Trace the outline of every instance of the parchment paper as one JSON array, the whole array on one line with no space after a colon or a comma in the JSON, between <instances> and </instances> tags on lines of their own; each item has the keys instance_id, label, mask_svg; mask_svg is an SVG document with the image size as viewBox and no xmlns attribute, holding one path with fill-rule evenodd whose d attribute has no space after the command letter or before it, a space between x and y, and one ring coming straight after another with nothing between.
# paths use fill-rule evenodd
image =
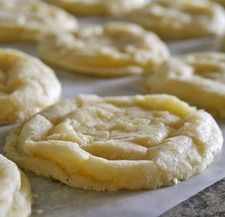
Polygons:
<instances>
[{"instance_id":1,"label":"parchment paper","mask_svg":"<svg viewBox=\"0 0 225 217\"><path fill-rule=\"evenodd\" d=\"M43 216L44 217L134 217L153 217L159 215L210 185L225 177L225 151L224 147L222 153L218 155L214 162L203 174L193 177L174 186L151 191L147 190L141 191L98 192L73 189L53 180L37 176L31 173L27 173L30 179L34 194L33 217ZM63 88L62 98L73 97L81 93L89 94L110 95L121 95L142 94L141 79L137 77L131 77L108 79L103 79L78 75L63 71L59 69L55 69L56 73L62 84ZM176 54L202 50L211 50L213 47L212 40L208 39L202 40L194 40L182 42L174 42L169 44L172 53ZM36 56L35 47L30 45L14 44L7 44L0 47L10 47L22 50L32 55ZM2 148L5 136L10 129L15 126L5 126L0 128L0 136L1 142L0 147ZM225 122L220 124L225 134Z\"/></svg>"}]
</instances>

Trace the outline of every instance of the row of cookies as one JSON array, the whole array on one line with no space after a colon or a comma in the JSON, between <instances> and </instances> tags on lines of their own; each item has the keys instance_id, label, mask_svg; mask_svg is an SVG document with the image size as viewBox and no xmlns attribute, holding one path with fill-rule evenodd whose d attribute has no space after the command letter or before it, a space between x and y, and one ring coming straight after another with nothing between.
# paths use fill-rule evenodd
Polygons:
<instances>
[{"instance_id":1,"label":"row of cookies","mask_svg":"<svg viewBox=\"0 0 225 217\"><path fill-rule=\"evenodd\" d=\"M209 0L201 0L197 1L193 0L188 1L182 0L169 1L167 0L132 0L128 2L127 0L110 0L106 1L102 0L93 1L87 0L83 1L75 0L71 1L61 0L47 1L65 9L77 15L91 16L96 15L107 15L120 16L120 18L137 23L143 26L143 27L156 33L162 38L175 40L180 39L206 36L211 35L216 35L220 34L224 31L225 23L224 7L216 3L224 4L224 2L220 0L211 1Z\"/></svg>"},{"instance_id":2,"label":"row of cookies","mask_svg":"<svg viewBox=\"0 0 225 217\"><path fill-rule=\"evenodd\" d=\"M11 124L25 121L27 118L59 100L61 93L61 86L53 71L39 60L21 52L9 49L0 49L0 78L1 82L0 103L1 116L0 119L0 124ZM36 1L25 2L13 1L0 1L1 14L0 15L0 42L15 42L19 41L34 42L50 32L60 29L73 31L77 29L77 22L75 18L62 10L53 6L50 6L44 3ZM31 212L32 198L31 188L29 182L26 177L13 162L0 155L0 203L1 217L25 217L30 216Z\"/></svg>"},{"instance_id":3,"label":"row of cookies","mask_svg":"<svg viewBox=\"0 0 225 217\"><path fill-rule=\"evenodd\" d=\"M0 125L20 123L26 120L34 114L40 111L44 108L55 103L59 100L61 93L61 87L60 83L56 77L54 71L37 59L19 51L11 49L0 49L0 114ZM0 154L0 217L26 217L30 216L31 212L32 198L31 187L27 178L15 164Z\"/></svg>"},{"instance_id":4,"label":"row of cookies","mask_svg":"<svg viewBox=\"0 0 225 217\"><path fill-rule=\"evenodd\" d=\"M0 105L1 114L0 125L18 122L22 122L33 114L54 103L60 98L61 86L53 71L39 60L31 57L18 51L7 49L8 50L2 49L0 51L1 84ZM27 217L31 211L31 207L32 199L30 187L26 177L21 172L14 163L11 162L0 155L0 190L1 188L0 197L0 216L6 217L13 216Z\"/></svg>"},{"instance_id":5,"label":"row of cookies","mask_svg":"<svg viewBox=\"0 0 225 217\"><path fill-rule=\"evenodd\" d=\"M164 87L162 80L172 76L166 75L166 71L173 71L167 74L177 74L177 77L183 77L187 80L188 76L204 77L216 81L222 81L223 77L224 65L223 66L224 56L222 53L210 53L187 55L170 61L170 55L168 49L164 43L153 33L143 29L138 25L121 22L111 22L103 25L87 27L78 31L75 33L63 32L44 37L39 43L39 53L42 59L50 63L76 72L100 76L118 76L130 74L143 74L150 79L144 79L147 84L146 89L160 92L160 85L156 85L158 90L151 86L151 81L156 84L156 78ZM21 67L21 72L25 74L23 70L25 56L13 54L10 50L8 55L3 52L1 56L2 62L6 63L2 70L7 70L7 77L14 73L14 67ZM22 106L28 110L27 113L31 114L50 104L54 103L59 96L60 92L59 84L54 79L52 84L55 88L55 94L49 93L50 100L42 105L38 100L37 95L33 100L35 105L32 109L25 105ZM23 114L19 112L16 118L11 115L11 110L15 111L15 107L21 107L21 102L14 100L18 95L22 95L18 90L14 96L10 95L11 99L5 99L12 102L9 107L1 116L9 116L14 120L19 119L24 120ZM1 87L3 94L10 91L21 84L22 76L18 75ZM32 1L28 4L35 12L39 7L36 1ZM36 81L38 80L41 85L38 86L44 87L40 79L37 79L40 70L37 70ZM7 80L4 73L1 73L1 81ZM24 91L30 86L25 88L25 84L21 85ZM172 90L173 94L181 91L177 90ZM202 100L196 100L194 104L199 106L197 102ZM44 91L35 91L35 94L40 93ZM185 96L187 101L192 100ZM11 8L11 2L2 4L9 4ZM1 104L5 106L4 99ZM25 65L30 63L30 58ZM50 71L47 67L44 71ZM188 66L193 69L187 70ZM194 87L195 82L191 81ZM50 87L45 84L45 88ZM25 12L30 10L23 9ZM7 123L12 120L6 120ZM53 76L48 78L51 80ZM46 77L46 84L48 82ZM173 86L179 86L179 84ZM4 123L4 120L0 122Z\"/></svg>"},{"instance_id":6,"label":"row of cookies","mask_svg":"<svg viewBox=\"0 0 225 217\"><path fill-rule=\"evenodd\" d=\"M197 111L174 97L163 95L147 96L101 98L94 96L86 96L60 103L36 115L12 132L8 138L5 150L10 158L14 160L21 166L42 175L53 177L71 186L88 189L103 190L114 190L126 188L130 189L149 188L154 188L164 185L169 185L179 180L185 179L205 169L212 161L217 152L221 149L223 139L220 131L216 123L208 113L201 111ZM152 50L159 52L164 59L161 63L169 56L164 46L161 45ZM157 59L152 58L146 65L148 70L156 68ZM149 55L140 53L136 58L140 61ZM131 56L135 56L135 48L128 48L124 50L131 50ZM104 48L111 58L112 49ZM115 59L119 60L124 55L118 55L115 51ZM109 24L114 28L122 24L113 23ZM141 27L132 25L134 32ZM156 42L163 43L157 37ZM68 54L64 49L61 53ZM124 51L123 47L117 50ZM103 36L100 41L105 41ZM68 46L71 43L68 38ZM97 43L98 39L93 39ZM128 61L126 65L133 61Z\"/></svg>"},{"instance_id":7,"label":"row of cookies","mask_svg":"<svg viewBox=\"0 0 225 217\"><path fill-rule=\"evenodd\" d=\"M129 48L125 48L125 52L126 50L130 51L131 50L133 54L135 53L135 57L134 59L141 60L141 61L145 60L144 55L148 56L145 54L143 54L144 52L139 55L137 51L136 53L134 52L135 50L135 48L133 48L127 47ZM116 29L120 30L122 29L126 29L124 24L119 24L117 23L116 25L110 24L104 26L106 27L105 29ZM139 26L132 25L134 26L129 26L129 28L127 27L127 29L136 29L134 32L140 32L141 28L137 27ZM165 49L163 50L165 51L161 52L161 56L165 57L166 55L165 47L161 50ZM96 32L102 33L103 31L99 29L104 29L102 26L102 28L98 27L100 28L95 28L100 30L96 30ZM88 32L87 33L87 35L93 31L89 29L83 32ZM102 50L106 50L107 52L111 50L106 47L106 49L103 48ZM87 41L91 40L89 39L91 38L87 37ZM159 48L160 46L163 47L163 46L159 45L157 47ZM92 44L92 41L89 45L88 47L90 47L90 44ZM159 59L157 55L156 60ZM108 69L108 65L107 64L106 68L107 66L107 70ZM143 69L139 69L140 72ZM64 48L65 46L63 45L62 47ZM110 28L110 25L111 25L112 28ZM83 34L85 37L85 33ZM96 61L92 61L94 62L96 63ZM98 41L98 40L99 39L95 40ZM83 46L82 44L81 48ZM158 50L156 49L155 49L156 51ZM91 63L92 60L90 60ZM155 63L154 60L153 63ZM126 24L127 25L128 27L128 24ZM117 34L116 32L115 35ZM143 48L145 45L144 43L144 45ZM96 58L99 59L101 58ZM93 29L95 29L94 27ZM81 33L80 35L82 35ZM153 36L152 38L154 38ZM146 41L148 41L147 39ZM49 48L48 50L50 50ZM63 53L65 53L64 51ZM60 62L59 60L58 62ZM109 28L108 27L109 25ZM104 44L103 45L104 47ZM159 50L160 52L160 49ZM151 61L151 58L150 59Z\"/></svg>"},{"instance_id":8,"label":"row of cookies","mask_svg":"<svg viewBox=\"0 0 225 217\"><path fill-rule=\"evenodd\" d=\"M76 36L69 33L63 33L47 37L41 40L38 48L40 56L48 63L59 66L71 71L86 74L108 77L132 74L144 74L144 85L147 93L166 93L175 95L188 102L194 105L207 110L219 117L225 117L224 110L224 74L225 68L224 64L225 58L225 54L221 52L205 52L192 54L188 54L171 58L167 47L155 34L144 29L137 25L120 22L112 22L99 26L91 26L77 32Z\"/></svg>"},{"instance_id":9,"label":"row of cookies","mask_svg":"<svg viewBox=\"0 0 225 217\"><path fill-rule=\"evenodd\" d=\"M0 49L0 78L1 82L0 103L1 116L0 119L0 124L11 124L25 121L27 118L59 100L61 93L61 86L53 71L39 60L21 52L9 49ZM48 5L44 3L36 1L23 2L15 1L0 1L1 14L0 15L0 42L16 42L20 41L31 42L37 42L42 36L59 29L73 31L77 29L77 19L56 7ZM29 182L26 177L13 162L0 155L0 203L1 217L25 217L30 216L31 212L32 198L31 188Z\"/></svg>"},{"instance_id":10,"label":"row of cookies","mask_svg":"<svg viewBox=\"0 0 225 217\"><path fill-rule=\"evenodd\" d=\"M201 0L197 2L193 0L189 1L182 0L174 1L170 1L166 0L162 1L150 0L129 0L131 1L123 0L110 0L106 1L102 0L82 0L84 1L76 0L45 0L48 2L55 5L65 9L66 10L76 15L77 16L122 16L126 15L135 10L146 10L143 8L151 8L151 3L158 5L165 4L167 5L163 5L172 9L172 4L175 9L178 5L179 4L187 4L190 6L190 10L193 5L199 6L202 4L206 4ZM214 3L218 3L222 5L223 6L225 6L224 1L222 0L204 0L205 2L208 1L209 4ZM154 14L153 10L148 12Z\"/></svg>"},{"instance_id":11,"label":"row of cookies","mask_svg":"<svg viewBox=\"0 0 225 217\"><path fill-rule=\"evenodd\" d=\"M54 73L51 69L36 59L17 51L9 49L5 50L1 48L0 55L0 78L1 82L0 99L0 109L1 111L0 124L9 124L22 122L33 114L54 103L60 98L61 90L61 86ZM63 11L55 7L49 7L42 3L32 2L0 1L1 14L0 15L0 42L27 41L36 41L47 32L52 31L59 28L64 29L77 29L77 23L75 19ZM25 217L30 216L31 212L32 198L31 188L29 182L26 177L13 162L0 155L0 203L1 217Z\"/></svg>"},{"instance_id":12,"label":"row of cookies","mask_svg":"<svg viewBox=\"0 0 225 217\"><path fill-rule=\"evenodd\" d=\"M9 134L5 148L6 155L19 165L40 175L54 178L73 187L77 187L85 189L104 190L155 188L172 184L201 172L212 162L215 156L222 149L223 137L221 131L212 116L205 112L191 107L174 97L166 95L148 95L144 96L120 97L108 97L102 98L95 96L81 96L75 99L63 101L35 115ZM26 208L23 212L25 217L30 211L31 199L29 185L18 192L24 200ZM8 213L15 212L15 217L22 210L19 205L16 212L14 207L16 203L12 202L13 206L3 206ZM3 172L3 177L7 176Z\"/></svg>"},{"instance_id":13,"label":"row of cookies","mask_svg":"<svg viewBox=\"0 0 225 217\"><path fill-rule=\"evenodd\" d=\"M54 73L51 69L36 59L26 55L20 52L8 49L6 50L1 49L0 54L0 64L1 70L0 74L1 80L1 89L0 106L1 114L0 121L1 125L22 122L33 114L54 103L60 98L61 90L61 86ZM1 10L0 19L0 42L25 41L36 41L47 32L60 28L62 29L73 30L77 28L77 23L75 19L63 11L55 7L49 7L42 3L32 2L0 1ZM13 162L0 155L0 208L2 217L15 216L26 217L31 214L32 197L30 184L25 176Z\"/></svg>"},{"instance_id":14,"label":"row of cookies","mask_svg":"<svg viewBox=\"0 0 225 217\"><path fill-rule=\"evenodd\" d=\"M153 0L149 2L148 0L134 0L127 2L127 0L110 0L106 1L102 0L94 1L76 1L78 0L71 1L60 0L56 1L49 1L52 3L73 10L75 8L79 10L79 7L86 8L88 14L91 15L95 13L90 10L97 10L107 11L111 10L120 13L119 11L131 11L124 16L120 17L120 19L139 24L145 28L156 33L163 39L180 39L220 35L223 33L225 28L225 16L224 9L218 4L208 0L192 1L176 0L177 1L160 0ZM17 41L36 41L44 35L54 32L76 32L78 28L78 23L75 17L63 10L53 5L37 0L22 1L18 0L5 1L1 0L0 5L1 12L0 17L0 42Z\"/></svg>"},{"instance_id":15,"label":"row of cookies","mask_svg":"<svg viewBox=\"0 0 225 217\"><path fill-rule=\"evenodd\" d=\"M46 61L71 70L99 76L114 76L130 74L144 74L147 92L163 92L176 95L193 104L200 107L205 108L223 118L223 92L221 88L223 88L224 54L216 52L201 53L185 55L171 60L166 45L152 33L145 31L140 27L133 24L119 23L106 23L104 26L90 27L81 33L80 39L75 40L68 35L63 34L51 36L42 41L39 47L40 54ZM3 51L1 57L4 64L3 71L7 70L7 75L3 72L1 76L3 82L7 79L6 84L2 86L2 94L7 93L5 98L0 101L2 108L6 107L5 101L9 102L7 110L1 114L0 119L2 123L12 122L20 119L25 120L22 110L26 110L26 115L32 114L53 103L58 99L61 91L60 86L58 82L49 68L43 69L37 69L41 65L21 54L13 53L13 51ZM32 91L31 84L35 82L40 84L35 86L35 97L32 95L24 95L27 90ZM37 65L36 69L31 76L23 69L31 67ZM25 97L29 98L30 107L20 102L19 99L26 102ZM43 89L49 90L47 100L43 99L44 92ZM188 94L194 89L198 89L199 95ZM44 71L46 71L45 81L41 78ZM215 99L210 101L205 100L205 96ZM18 110L15 116L11 114L17 110ZM15 77L15 67L18 74ZM35 78L33 81L29 76ZM217 98L217 104L214 103ZM54 87L55 91L51 91ZM10 77L12 80L7 80Z\"/></svg>"},{"instance_id":16,"label":"row of cookies","mask_svg":"<svg viewBox=\"0 0 225 217\"><path fill-rule=\"evenodd\" d=\"M178 103L173 103L178 99L168 96L160 95L145 96L110 98L101 98L94 96L84 96L76 100L79 108L75 108L66 115L57 124L53 131L49 138L59 138L59 131L63 132L63 140L79 144L78 150L74 150L72 156L70 151L63 157L63 162L55 159L62 159L60 150L58 157L53 158L49 157L52 161L57 161L64 169L70 173L69 165L64 161L73 162L76 170L76 160L77 153L83 153L85 157L80 159L82 170L76 172L75 176L60 176L59 172L51 173L53 177L71 186L101 190L114 190L120 188L125 188L133 189L141 183L149 188L154 188L161 185L170 185L177 179L181 180L187 178L190 174L187 168L191 165L192 169L199 172L195 167L198 160L202 163L202 156L212 158L221 148L223 141L222 134L210 127L206 129L202 123L210 119L203 115L201 121L195 116L192 123L184 121L181 125L183 135L188 135L201 150L200 146L205 150L206 138L218 141L214 145L219 149L206 154L206 151L197 161L196 154L187 153L187 159L183 155L179 160L173 154L180 150L179 143L184 144L185 138L179 138L176 142L169 136L178 134L163 133L163 129L159 127L158 123L163 123L163 118L172 118L170 114L178 114L172 109L182 110ZM144 74L144 80L148 91L152 91L149 82L153 73L157 78L158 88L165 65L173 64L176 71L170 74L180 74L185 83L193 83L193 86L205 89L211 77L213 87L209 91L217 86L223 76L224 54L220 53L210 53L190 54L186 56L171 59L166 45L155 35L137 25L119 22L111 22L101 26L87 28L78 32L75 36L70 34L56 35L46 38L39 43L39 53L45 61L79 73L93 74L99 76L113 76L112 72L122 68L124 73L128 67L133 67L135 62L139 68L139 72L129 74ZM153 183L152 176L147 178L144 173L136 177L146 177L145 180L136 178L135 184L124 180L132 180L127 169L123 172L122 183L126 182L126 187L119 183L119 178L110 172L109 176L99 177L106 167L111 172L111 160L118 161L118 167L121 167L121 160L151 160L145 155L150 152L150 158L169 166L163 169L157 164L157 172L161 169L164 179L157 178L157 173L151 168L152 175L158 181ZM167 110L168 114L159 113L160 121L151 120L153 126L149 129L148 121L140 109ZM178 177L178 173L174 176L168 172L173 167L180 167L187 176ZM208 109L221 117L223 112L218 103L213 103L220 112ZM164 145L164 140L177 147L168 150ZM42 151L33 150L37 157L46 156ZM97 157L105 158L107 167L103 166ZM85 159L93 163L93 168L85 164ZM205 132L195 137L193 132L185 133L189 130L200 133ZM199 92L202 102L208 94L203 89L204 99ZM190 92L191 88L186 91L192 96L193 92L198 95L197 91ZM178 81L177 92L186 92L179 88ZM196 156L190 164L190 155ZM186 74L191 77L191 81L186 80ZM217 67L218 71L214 72L212 67ZM185 63L183 59L194 61ZM119 113L125 107L126 112ZM57 110L55 105L51 112ZM136 115L143 119L138 121ZM200 79L200 84L194 81ZM132 174L137 174L132 168ZM180 163L175 165L173 160ZM180 132L176 128L173 132ZM76 177L79 172L82 176ZM130 107L131 105L133 111L129 111ZM165 148L166 154L161 150ZM172 162L166 161L173 158ZM42 174L47 174L42 169ZM196 124L200 126L196 130ZM160 132L161 138L156 132ZM160 144L160 148L154 147ZM146 148L140 150L140 146ZM31 168L32 172L37 169ZM183 157L185 162L181 163ZM197 64L200 61L198 70ZM82 179L88 176L87 180ZM95 178L90 182L91 177ZM125 114L130 114L127 118ZM212 125L207 122L207 126ZM110 130L115 129L115 133ZM148 135L153 135L152 139ZM212 138L212 134L217 136ZM69 151L72 147L67 147ZM186 72L185 68L190 69ZM100 105L104 102L104 106ZM119 119L118 123L115 119Z\"/></svg>"}]
</instances>

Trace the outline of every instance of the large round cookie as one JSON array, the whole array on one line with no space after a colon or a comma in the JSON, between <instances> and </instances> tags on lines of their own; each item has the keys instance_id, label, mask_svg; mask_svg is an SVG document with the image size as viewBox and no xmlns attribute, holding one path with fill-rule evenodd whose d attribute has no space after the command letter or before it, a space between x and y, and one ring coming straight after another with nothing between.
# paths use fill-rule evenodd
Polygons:
<instances>
[{"instance_id":1,"label":"large round cookie","mask_svg":"<svg viewBox=\"0 0 225 217\"><path fill-rule=\"evenodd\" d=\"M17 0L0 0L0 11L1 9L0 18L0 42L6 42L29 41L33 42L38 40L44 35L57 31L73 31L77 30L77 20L71 15L61 9L38 0L21 1Z\"/></svg>"},{"instance_id":2,"label":"large round cookie","mask_svg":"<svg viewBox=\"0 0 225 217\"><path fill-rule=\"evenodd\" d=\"M133 9L141 7L145 5L149 0L47 0L47 1L65 9L75 14L75 15L88 16L115 16L122 15Z\"/></svg>"},{"instance_id":3,"label":"large round cookie","mask_svg":"<svg viewBox=\"0 0 225 217\"><path fill-rule=\"evenodd\" d=\"M18 168L13 162L0 155L0 216L3 217L26 217L30 216L31 212L32 196L29 182L25 176Z\"/></svg>"},{"instance_id":4,"label":"large round cookie","mask_svg":"<svg viewBox=\"0 0 225 217\"><path fill-rule=\"evenodd\" d=\"M56 102L60 98L61 90L61 86L53 71L39 60L23 53L19 51L10 49L0 49L0 124L20 122L28 118L33 114L50 105Z\"/></svg>"},{"instance_id":5,"label":"large round cookie","mask_svg":"<svg viewBox=\"0 0 225 217\"><path fill-rule=\"evenodd\" d=\"M100 26L91 26L87 27L75 34L64 33L44 38L39 45L39 53L42 59L51 64L53 64L78 73L107 77L120 76L132 74L141 74L146 66L153 67L168 58L169 52L165 44L153 33L146 31L139 26L134 24L119 22L110 22Z\"/></svg>"},{"instance_id":6,"label":"large round cookie","mask_svg":"<svg viewBox=\"0 0 225 217\"><path fill-rule=\"evenodd\" d=\"M66 100L49 108L34 116L28 121L8 135L5 150L7 155L21 166L38 174L56 179L70 186L86 189L101 190L136 189L148 188L152 189L173 184L179 180L183 180L202 172L213 160L215 156L221 149L223 141L222 133L211 115L202 110L197 110L173 96L165 95L157 95L114 97L106 97L102 98L94 95L84 95L74 99Z\"/></svg>"},{"instance_id":7,"label":"large round cookie","mask_svg":"<svg viewBox=\"0 0 225 217\"><path fill-rule=\"evenodd\" d=\"M175 0L171 1L165 0L152 0L149 4L142 8L130 12L127 16L128 20L135 22L152 31L158 34L162 38L171 40L178 39L183 39L215 35L221 34L225 29L225 16L224 9L218 4L203 0L190 0L186 1L182 0Z\"/></svg>"},{"instance_id":8,"label":"large round cookie","mask_svg":"<svg viewBox=\"0 0 225 217\"><path fill-rule=\"evenodd\" d=\"M180 56L178 59L173 59L163 64L157 69L151 70L144 75L144 84L146 93L163 93L172 94L194 105L207 110L215 115L219 117L225 117L225 54L221 53L211 52L204 52L202 53L188 54Z\"/></svg>"}]
</instances>

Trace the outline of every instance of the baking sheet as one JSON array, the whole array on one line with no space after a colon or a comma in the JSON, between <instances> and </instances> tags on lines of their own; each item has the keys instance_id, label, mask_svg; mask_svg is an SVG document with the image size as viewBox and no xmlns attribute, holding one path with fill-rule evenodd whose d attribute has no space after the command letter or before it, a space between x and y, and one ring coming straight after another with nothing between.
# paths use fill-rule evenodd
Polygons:
<instances>
[{"instance_id":1,"label":"baking sheet","mask_svg":"<svg viewBox=\"0 0 225 217\"><path fill-rule=\"evenodd\" d=\"M28 172L34 194L34 201L32 217L37 217L41 216L46 217L98 217L102 216L107 217L135 217L139 216L144 217L153 217L161 214L200 191L208 186L225 177L225 150L224 147L222 153L218 155L214 162L203 174L193 177L174 186L151 191L147 190L143 191L96 192L73 189L53 180L37 176ZM76 75L55 68L56 73L62 84L63 90L62 98L73 97L79 94L98 94L103 96L110 95L129 95L142 93L141 80L139 77L132 77L105 79ZM209 50L213 49L214 45L211 39L204 39L200 40L194 40L182 42L174 42L169 44L172 53L176 54L202 50ZM23 44L7 44L0 47L8 47L20 49L32 55L37 56L34 46ZM5 136L13 126L4 126L0 128L0 149L3 145ZM220 125L225 134L225 125L221 121Z\"/></svg>"}]
</instances>

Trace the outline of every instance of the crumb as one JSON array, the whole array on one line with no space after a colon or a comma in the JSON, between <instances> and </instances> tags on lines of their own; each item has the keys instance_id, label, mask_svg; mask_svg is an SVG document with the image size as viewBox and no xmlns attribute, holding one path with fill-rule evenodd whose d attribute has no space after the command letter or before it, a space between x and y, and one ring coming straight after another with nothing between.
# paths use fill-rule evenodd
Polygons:
<instances>
[{"instance_id":1,"label":"crumb","mask_svg":"<svg viewBox=\"0 0 225 217\"><path fill-rule=\"evenodd\" d=\"M176 177L174 180L173 178L173 183L176 184L178 184L180 182Z\"/></svg>"},{"instance_id":2,"label":"crumb","mask_svg":"<svg viewBox=\"0 0 225 217\"><path fill-rule=\"evenodd\" d=\"M39 209L35 211L37 212L36 213L39 215L40 215L45 211L43 209Z\"/></svg>"},{"instance_id":3,"label":"crumb","mask_svg":"<svg viewBox=\"0 0 225 217\"><path fill-rule=\"evenodd\" d=\"M34 193L33 196L34 198L38 198L40 196L36 193Z\"/></svg>"}]
</instances>

